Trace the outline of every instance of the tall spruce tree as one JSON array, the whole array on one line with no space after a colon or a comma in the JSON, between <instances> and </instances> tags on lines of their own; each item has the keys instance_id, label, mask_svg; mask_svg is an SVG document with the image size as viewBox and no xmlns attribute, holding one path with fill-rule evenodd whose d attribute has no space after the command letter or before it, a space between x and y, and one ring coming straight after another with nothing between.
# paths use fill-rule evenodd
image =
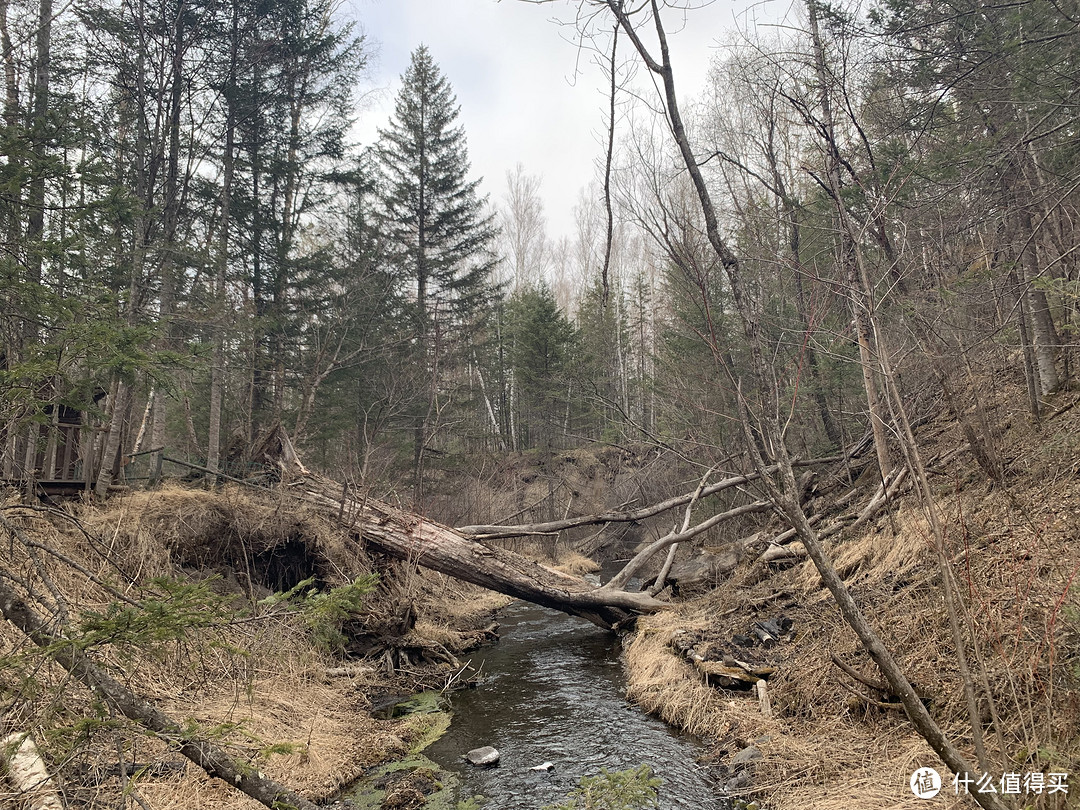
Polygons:
<instances>
[{"instance_id":1,"label":"tall spruce tree","mask_svg":"<svg viewBox=\"0 0 1080 810\"><path fill-rule=\"evenodd\" d=\"M418 497L421 491L425 447L431 436L445 387L455 368L455 350L463 350L495 291L490 278L497 261L492 249L496 229L485 199L476 192L480 179L468 180L469 166L464 129L456 123L460 109L451 88L425 45L414 50L409 68L405 71L389 126L381 131L377 154L381 177L382 213L389 251L403 285L415 286L415 332L416 366L423 371L424 392L418 392L414 425L414 470Z\"/></svg>"},{"instance_id":2,"label":"tall spruce tree","mask_svg":"<svg viewBox=\"0 0 1080 810\"><path fill-rule=\"evenodd\" d=\"M480 180L468 180L469 164L464 129L456 123L460 109L451 88L425 45L414 50L409 68L405 71L388 128L379 131L380 141L377 153L382 176L384 217L400 271L414 279L420 330L426 332L438 308L445 307L459 319L467 320L490 298L490 276L496 262L490 245L496 233L492 214L486 211L486 200L476 193Z\"/></svg>"}]
</instances>

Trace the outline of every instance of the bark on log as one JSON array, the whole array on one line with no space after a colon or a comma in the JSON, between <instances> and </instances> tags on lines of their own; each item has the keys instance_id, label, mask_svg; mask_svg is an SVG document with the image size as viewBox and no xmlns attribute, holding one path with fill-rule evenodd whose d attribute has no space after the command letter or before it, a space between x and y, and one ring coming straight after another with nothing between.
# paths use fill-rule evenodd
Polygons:
<instances>
[{"instance_id":1,"label":"bark on log","mask_svg":"<svg viewBox=\"0 0 1080 810\"><path fill-rule=\"evenodd\" d=\"M0 741L0 762L7 756L7 777L18 793L29 798L28 806L29 810L63 810L63 805L56 790L56 786L29 733L23 732L9 735Z\"/></svg>"}]
</instances>

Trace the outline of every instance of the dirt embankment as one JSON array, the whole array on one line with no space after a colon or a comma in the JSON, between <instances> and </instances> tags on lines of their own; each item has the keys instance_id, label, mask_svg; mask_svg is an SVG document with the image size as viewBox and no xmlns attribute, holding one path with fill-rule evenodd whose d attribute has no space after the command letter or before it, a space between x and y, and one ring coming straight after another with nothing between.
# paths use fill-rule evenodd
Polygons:
<instances>
[{"instance_id":1,"label":"dirt embankment","mask_svg":"<svg viewBox=\"0 0 1080 810\"><path fill-rule=\"evenodd\" d=\"M112 674L193 732L223 744L236 758L314 801L327 800L376 765L405 757L431 729L423 719L374 720L372 707L425 688L442 688L458 670L457 654L492 637L490 624L501 597L399 564L373 559L325 520L289 501L230 488L220 492L169 488L112 499L104 509L31 510L8 501L3 513L31 545L6 537L1 569L45 613L65 618L73 636L84 637L88 655ZM91 693L50 662L5 621L0 626L0 735L30 731L70 807L125 806L134 802L153 808L254 808L260 805L185 761L160 740L103 706ZM314 589L327 593L379 570L378 584L357 603L340 604L313 596ZM0 779L0 806L16 808L31 801ZM266 598L301 586L287 602Z\"/></svg>"},{"instance_id":2,"label":"dirt embankment","mask_svg":"<svg viewBox=\"0 0 1080 810\"><path fill-rule=\"evenodd\" d=\"M673 610L642 619L626 653L630 698L665 720L711 740L708 761L736 795L773 810L959 807L977 806L914 731L822 585L813 564L800 555L766 564L757 560L767 538L782 532L776 525L751 544L734 572L717 576L698 597L685 600ZM948 554L962 605L961 622L991 769L999 776L995 787L1015 808L1080 808L1080 411L1069 394L1053 404L1062 410L1037 429L1006 395L989 406L999 430L992 439L1007 468L1004 483L992 484L977 464L957 426L944 416L919 431L925 458L944 460L930 465L931 481L947 534ZM908 491L869 526L831 538L828 549L858 603L900 662L939 724L975 762L975 743L929 530L921 509ZM835 480L815 480L810 513L823 512L852 489L846 471ZM915 797L908 782L921 766L934 766L944 777L941 793L931 801ZM754 683L724 676L749 669L764 673L771 717L766 717ZM772 620L773 637L762 643L760 630ZM713 539L718 554L731 547L724 539ZM1001 774L1014 774L1018 781L1001 785ZM1068 792L1050 787L1065 780Z\"/></svg>"}]
</instances>

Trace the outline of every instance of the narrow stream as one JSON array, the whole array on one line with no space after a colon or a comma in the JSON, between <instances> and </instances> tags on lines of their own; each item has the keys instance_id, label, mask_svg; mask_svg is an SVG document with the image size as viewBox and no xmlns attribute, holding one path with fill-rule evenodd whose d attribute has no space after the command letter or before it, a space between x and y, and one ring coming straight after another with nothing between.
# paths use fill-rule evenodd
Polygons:
<instances>
[{"instance_id":1,"label":"narrow stream","mask_svg":"<svg viewBox=\"0 0 1080 810\"><path fill-rule=\"evenodd\" d=\"M617 638L580 619L526 603L516 603L500 613L501 643L472 655L473 665L483 669L480 687L452 694L453 721L448 732L424 753L437 763L462 775L461 799L480 794L487 798L484 810L535 810L564 800L583 775L594 775L603 767L612 772L647 763L663 781L660 791L661 810L720 810L729 806L717 793L711 778L694 762L700 748L687 736L680 735L625 701ZM489 769L474 768L461 759L468 750L489 745L501 752L500 765ZM536 772L529 769L546 762L555 764L551 772Z\"/></svg>"}]
</instances>

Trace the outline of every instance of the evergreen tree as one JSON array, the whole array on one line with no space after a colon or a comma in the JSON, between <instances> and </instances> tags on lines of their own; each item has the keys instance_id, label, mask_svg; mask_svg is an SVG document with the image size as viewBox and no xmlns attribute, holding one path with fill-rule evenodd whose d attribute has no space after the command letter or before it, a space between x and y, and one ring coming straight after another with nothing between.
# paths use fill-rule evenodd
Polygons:
<instances>
[{"instance_id":1,"label":"evergreen tree","mask_svg":"<svg viewBox=\"0 0 1080 810\"><path fill-rule=\"evenodd\" d=\"M582 429L585 434L604 440L615 440L625 423L625 365L624 348L628 343L628 328L625 299L622 288L613 284L608 291L608 305L604 305L605 289L599 275L585 291L581 298L577 315L577 326L582 351L576 365L576 388L583 394L585 419Z\"/></svg>"},{"instance_id":2,"label":"evergreen tree","mask_svg":"<svg viewBox=\"0 0 1080 810\"><path fill-rule=\"evenodd\" d=\"M467 321L491 297L489 278L496 262L490 246L496 232L491 214L485 211L487 200L477 195L479 180L468 180L469 165L464 129L455 125L460 111L451 88L424 45L413 52L410 65L402 77L402 84L388 128L379 131L380 141L377 153L383 178L383 199L385 223L400 272L414 280L420 330L425 332L443 305L460 318Z\"/></svg>"},{"instance_id":3,"label":"evergreen tree","mask_svg":"<svg viewBox=\"0 0 1080 810\"><path fill-rule=\"evenodd\" d=\"M417 392L413 442L415 478L419 495L426 445L437 427L436 417L445 402L446 388L465 353L467 342L495 292L490 277L497 261L491 246L496 233L492 215L486 211L487 200L477 195L478 180L468 180L469 165L464 129L456 124L459 108L451 88L426 47L418 47L404 75L389 126L381 134L377 154L381 174L382 218L391 258L402 284L415 287L415 365L422 370L423 392Z\"/></svg>"},{"instance_id":4,"label":"evergreen tree","mask_svg":"<svg viewBox=\"0 0 1080 810\"><path fill-rule=\"evenodd\" d=\"M567 374L575 350L576 336L574 327L560 309L549 286L543 283L535 288L526 288L509 299L507 310L508 356L517 393L513 404L517 411L515 423L521 447L550 446L567 414Z\"/></svg>"}]
</instances>

